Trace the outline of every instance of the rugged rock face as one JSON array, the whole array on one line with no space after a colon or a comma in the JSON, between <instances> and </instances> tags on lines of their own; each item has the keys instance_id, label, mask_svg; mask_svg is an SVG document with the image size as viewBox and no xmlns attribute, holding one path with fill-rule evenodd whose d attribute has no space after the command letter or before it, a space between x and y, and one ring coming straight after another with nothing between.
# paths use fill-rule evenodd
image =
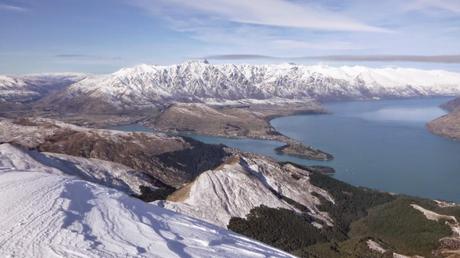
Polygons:
<instances>
[{"instance_id":1,"label":"rugged rock face","mask_svg":"<svg viewBox=\"0 0 460 258\"><path fill-rule=\"evenodd\" d=\"M219 165L226 154L222 146L207 145L193 140L170 136L160 133L133 133L96 129L89 129L70 125L47 119L23 119L16 121L5 120L0 121L0 142L8 142L45 152L59 153L87 158L95 158L119 163L139 171L143 171L158 181L158 185L165 185L176 188L192 180L200 173Z\"/></svg>"},{"instance_id":2,"label":"rugged rock face","mask_svg":"<svg viewBox=\"0 0 460 258\"><path fill-rule=\"evenodd\" d=\"M86 111L107 110L107 107L120 110L133 109L141 109L167 103L182 102L205 102L252 99L266 100L276 97L287 99L310 97L318 100L363 99L393 97L404 97L450 95L460 94L460 74L443 71L427 71L412 69L395 68L375 69L363 67L337 67L293 65L288 64L278 65L214 65L202 62L187 62L178 65L166 66L142 65L130 68L125 68L110 75L92 76L73 85L55 97L48 100L48 103L70 110Z\"/></svg>"},{"instance_id":3,"label":"rugged rock face","mask_svg":"<svg viewBox=\"0 0 460 258\"><path fill-rule=\"evenodd\" d=\"M299 206L309 215L317 226L332 226L333 222L327 214L319 211L317 207L320 203L316 195L321 196L329 202L334 203L333 198L324 190L313 185L309 181L309 172L293 166L289 164L281 165L274 161L257 155L234 151L235 153L217 168L205 172L199 176L191 183L169 197L167 202L161 202L164 207L208 221L221 226L226 226L231 217L245 217L254 208L262 205L274 208L282 208L300 212Z\"/></svg>"},{"instance_id":4,"label":"rugged rock face","mask_svg":"<svg viewBox=\"0 0 460 258\"><path fill-rule=\"evenodd\" d=\"M457 98L444 104L441 106L450 112L450 113L446 115L432 121L427 125L428 129L432 132L439 135L449 138L460 140L460 98Z\"/></svg>"}]
</instances>

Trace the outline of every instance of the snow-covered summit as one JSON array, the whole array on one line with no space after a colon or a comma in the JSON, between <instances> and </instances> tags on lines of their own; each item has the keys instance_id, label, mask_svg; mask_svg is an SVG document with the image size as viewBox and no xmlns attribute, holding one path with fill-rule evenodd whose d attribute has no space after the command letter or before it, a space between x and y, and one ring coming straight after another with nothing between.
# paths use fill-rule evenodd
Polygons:
<instances>
[{"instance_id":1,"label":"snow-covered summit","mask_svg":"<svg viewBox=\"0 0 460 258\"><path fill-rule=\"evenodd\" d=\"M0 146L0 222L0 257L177 257L294 257L289 254L218 227L133 198L119 191L101 186L56 172L56 168L51 168L30 159L27 154L8 144Z\"/></svg>"},{"instance_id":2,"label":"snow-covered summit","mask_svg":"<svg viewBox=\"0 0 460 258\"><path fill-rule=\"evenodd\" d=\"M70 97L82 96L94 99L99 99L116 106L140 106L160 104L175 101L205 101L209 99L231 100L284 98L291 99L310 97L323 100L332 99L363 99L377 97L410 97L460 94L460 74L441 70L424 70L405 68L371 68L360 66L349 66L335 67L323 65L304 65L288 64L266 65L231 64L210 64L204 61L188 61L180 64L167 66L151 65L141 65L129 68L124 68L112 74L90 77L72 85L68 88L65 96Z\"/></svg>"}]
</instances>

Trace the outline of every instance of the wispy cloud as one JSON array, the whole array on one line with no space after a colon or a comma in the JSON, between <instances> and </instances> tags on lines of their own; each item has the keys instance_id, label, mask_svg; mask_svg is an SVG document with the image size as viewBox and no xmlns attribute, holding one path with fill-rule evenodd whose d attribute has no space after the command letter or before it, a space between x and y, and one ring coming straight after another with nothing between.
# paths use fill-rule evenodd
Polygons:
<instances>
[{"instance_id":1,"label":"wispy cloud","mask_svg":"<svg viewBox=\"0 0 460 258\"><path fill-rule=\"evenodd\" d=\"M21 12L25 12L30 10L24 7L8 4L4 4L0 3L0 11L2 10L6 11Z\"/></svg>"},{"instance_id":2,"label":"wispy cloud","mask_svg":"<svg viewBox=\"0 0 460 258\"><path fill-rule=\"evenodd\" d=\"M435 8L444 10L456 13L460 13L460 1L458 0L416 0L409 6L414 9L418 9Z\"/></svg>"},{"instance_id":3,"label":"wispy cloud","mask_svg":"<svg viewBox=\"0 0 460 258\"><path fill-rule=\"evenodd\" d=\"M324 56L312 57L310 58L331 61L347 61L370 62L410 62L433 63L460 63L460 55L332 55L330 56Z\"/></svg>"},{"instance_id":4,"label":"wispy cloud","mask_svg":"<svg viewBox=\"0 0 460 258\"><path fill-rule=\"evenodd\" d=\"M289 57L281 57L260 55L248 54L232 54L228 55L213 55L202 57L211 60L252 60L256 59L277 60L312 60L319 61L360 62L408 62L433 63L460 64L460 55L339 55L317 56Z\"/></svg>"},{"instance_id":5,"label":"wispy cloud","mask_svg":"<svg viewBox=\"0 0 460 258\"><path fill-rule=\"evenodd\" d=\"M122 58L117 56L112 57L112 56L91 55L88 54L59 54L54 56L57 58L64 59L89 59L108 60L122 60Z\"/></svg>"},{"instance_id":6,"label":"wispy cloud","mask_svg":"<svg viewBox=\"0 0 460 258\"><path fill-rule=\"evenodd\" d=\"M376 32L389 32L390 30L380 27L367 24L346 16L340 13L328 10L317 5L283 0L196 0L192 1L184 0L134 0L133 3L138 6L146 9L152 11L157 14L161 12L164 13L178 12L184 14L184 11L191 12L201 16L205 15L208 17L243 24L250 24L270 26L332 31L353 31Z\"/></svg>"},{"instance_id":7,"label":"wispy cloud","mask_svg":"<svg viewBox=\"0 0 460 258\"><path fill-rule=\"evenodd\" d=\"M339 41L315 42L310 42L297 40L285 39L279 39L271 41L274 48L283 49L305 49L328 50L349 50L362 49L364 48L358 45L350 43L351 42Z\"/></svg>"},{"instance_id":8,"label":"wispy cloud","mask_svg":"<svg viewBox=\"0 0 460 258\"><path fill-rule=\"evenodd\" d=\"M93 55L87 54L75 54L69 53L71 54L58 54L54 56L55 60L55 62L59 63L72 64L107 64L118 63L124 60L122 57L114 56Z\"/></svg>"}]
</instances>

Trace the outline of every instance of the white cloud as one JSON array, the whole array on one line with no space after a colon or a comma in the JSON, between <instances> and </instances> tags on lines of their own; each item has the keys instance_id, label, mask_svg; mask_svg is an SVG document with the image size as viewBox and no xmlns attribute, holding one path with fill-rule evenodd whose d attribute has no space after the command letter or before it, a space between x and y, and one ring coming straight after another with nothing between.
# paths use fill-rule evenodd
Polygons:
<instances>
[{"instance_id":1,"label":"white cloud","mask_svg":"<svg viewBox=\"0 0 460 258\"><path fill-rule=\"evenodd\" d=\"M134 0L135 4L142 7L158 13L160 9L176 12L182 10L182 14L191 14L188 12L194 12L216 18L242 24L250 24L283 27L333 31L352 31L375 32L390 32L387 29L366 24L336 12L329 11L323 8L309 4L302 4L284 0L178 0Z\"/></svg>"},{"instance_id":2,"label":"white cloud","mask_svg":"<svg viewBox=\"0 0 460 258\"><path fill-rule=\"evenodd\" d=\"M28 11L28 9L21 7L12 5L4 4L0 4L0 10L12 11L19 12L23 12Z\"/></svg>"}]
</instances>

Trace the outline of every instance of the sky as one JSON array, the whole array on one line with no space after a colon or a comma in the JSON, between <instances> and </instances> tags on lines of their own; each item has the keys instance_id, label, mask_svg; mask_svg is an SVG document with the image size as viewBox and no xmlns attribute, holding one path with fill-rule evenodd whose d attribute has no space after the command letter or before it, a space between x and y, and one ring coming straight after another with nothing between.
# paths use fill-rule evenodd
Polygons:
<instances>
[{"instance_id":1,"label":"sky","mask_svg":"<svg viewBox=\"0 0 460 258\"><path fill-rule=\"evenodd\" d=\"M123 67L144 63L151 64L174 64L190 59L208 58L212 63L268 63L291 62L310 64L317 63L336 65L401 66L428 69L444 69L460 72L460 0L387 0L383 1L365 0L0 0L0 74L18 74L69 71L91 73L109 73Z\"/></svg>"}]
</instances>

